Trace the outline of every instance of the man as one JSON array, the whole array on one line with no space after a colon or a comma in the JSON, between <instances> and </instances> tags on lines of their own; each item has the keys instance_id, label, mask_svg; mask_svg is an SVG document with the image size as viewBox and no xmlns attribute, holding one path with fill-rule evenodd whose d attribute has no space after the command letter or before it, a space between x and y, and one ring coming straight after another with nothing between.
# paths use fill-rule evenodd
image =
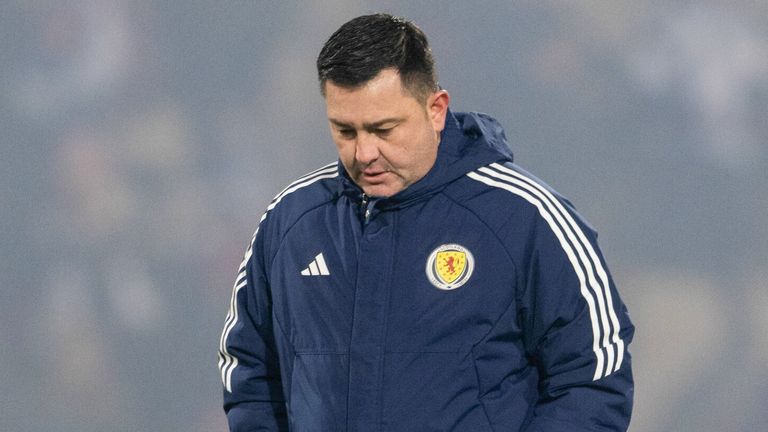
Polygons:
<instances>
[{"instance_id":1,"label":"man","mask_svg":"<svg viewBox=\"0 0 768 432\"><path fill-rule=\"evenodd\" d=\"M295 181L273 200L260 222L240 269L221 341L219 366L224 387L224 405L232 431L561 431L626 430L631 412L633 384L627 347L634 331L596 244L596 235L563 198L514 164L501 126L487 115L450 112L448 92L439 88L426 36L412 23L383 14L358 17L343 25L325 44L317 61L320 83L339 160Z\"/></svg>"}]
</instances>

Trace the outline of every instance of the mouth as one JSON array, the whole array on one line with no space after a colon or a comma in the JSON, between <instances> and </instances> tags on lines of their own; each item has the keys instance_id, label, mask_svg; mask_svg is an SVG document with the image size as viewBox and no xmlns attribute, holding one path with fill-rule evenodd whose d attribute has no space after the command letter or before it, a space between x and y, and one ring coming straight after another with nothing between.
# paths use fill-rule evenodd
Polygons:
<instances>
[{"instance_id":1,"label":"mouth","mask_svg":"<svg viewBox=\"0 0 768 432\"><path fill-rule=\"evenodd\" d=\"M386 175L391 172L387 170L365 170L361 173L363 180L369 183L379 183L383 182Z\"/></svg>"}]
</instances>

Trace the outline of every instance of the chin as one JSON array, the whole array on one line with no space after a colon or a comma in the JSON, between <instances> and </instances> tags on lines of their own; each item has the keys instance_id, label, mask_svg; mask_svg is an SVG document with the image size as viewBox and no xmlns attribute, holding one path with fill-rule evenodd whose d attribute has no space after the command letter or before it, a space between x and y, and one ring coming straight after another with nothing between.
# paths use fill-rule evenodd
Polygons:
<instances>
[{"instance_id":1,"label":"chin","mask_svg":"<svg viewBox=\"0 0 768 432\"><path fill-rule=\"evenodd\" d=\"M369 185L369 186L363 188L365 194L369 196L382 197L386 198L391 196L399 192L399 189L388 186L380 185L372 185L374 186Z\"/></svg>"}]
</instances>

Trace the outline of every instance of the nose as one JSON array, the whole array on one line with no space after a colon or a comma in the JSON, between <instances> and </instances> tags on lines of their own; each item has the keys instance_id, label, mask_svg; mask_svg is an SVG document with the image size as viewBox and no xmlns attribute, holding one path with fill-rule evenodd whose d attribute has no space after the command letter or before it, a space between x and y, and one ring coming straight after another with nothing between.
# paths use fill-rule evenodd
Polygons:
<instances>
[{"instance_id":1,"label":"nose","mask_svg":"<svg viewBox=\"0 0 768 432\"><path fill-rule=\"evenodd\" d=\"M374 134L365 132L358 134L356 142L356 152L355 156L358 162L364 165L369 165L379 157L379 151L377 138Z\"/></svg>"}]
</instances>

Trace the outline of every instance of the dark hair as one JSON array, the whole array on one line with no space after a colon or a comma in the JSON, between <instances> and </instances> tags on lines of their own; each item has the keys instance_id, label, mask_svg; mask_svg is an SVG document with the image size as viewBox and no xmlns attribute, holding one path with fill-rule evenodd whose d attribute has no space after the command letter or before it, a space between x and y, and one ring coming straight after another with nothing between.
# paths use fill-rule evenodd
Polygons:
<instances>
[{"instance_id":1,"label":"dark hair","mask_svg":"<svg viewBox=\"0 0 768 432\"><path fill-rule=\"evenodd\" d=\"M380 13L357 17L342 25L328 40L323 47L317 59L318 76L322 94L325 95L325 83L330 81L339 86L354 88L366 83L384 69L395 68L399 74L403 85L412 95L421 100L438 89L437 80L433 57L425 34L414 24L402 18Z\"/></svg>"}]
</instances>

